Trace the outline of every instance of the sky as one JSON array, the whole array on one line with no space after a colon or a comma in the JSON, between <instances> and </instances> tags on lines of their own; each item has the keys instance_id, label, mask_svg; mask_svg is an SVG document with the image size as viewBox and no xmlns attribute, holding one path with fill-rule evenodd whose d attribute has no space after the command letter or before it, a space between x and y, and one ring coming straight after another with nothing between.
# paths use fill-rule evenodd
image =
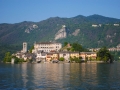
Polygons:
<instances>
[{"instance_id":1,"label":"sky","mask_svg":"<svg viewBox=\"0 0 120 90\"><path fill-rule=\"evenodd\" d=\"M44 20L45 20L51 17L56 17L69 18L74 17L78 15L88 16L91 15L96 14L108 17L112 17L115 18L120 19L120 0L0 0L0 23L17 23L25 21L29 21L38 22Z\"/></svg>"}]
</instances>

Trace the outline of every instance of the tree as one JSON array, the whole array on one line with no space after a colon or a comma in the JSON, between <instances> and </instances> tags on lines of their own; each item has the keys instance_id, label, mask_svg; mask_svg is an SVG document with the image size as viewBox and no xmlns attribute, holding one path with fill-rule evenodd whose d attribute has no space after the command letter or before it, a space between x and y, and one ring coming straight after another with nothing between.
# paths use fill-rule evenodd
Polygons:
<instances>
[{"instance_id":1,"label":"tree","mask_svg":"<svg viewBox=\"0 0 120 90\"><path fill-rule=\"evenodd\" d=\"M81 63L81 61L82 57L77 57L73 56L75 57L70 57L70 61L73 62L73 61L77 63Z\"/></svg>"},{"instance_id":2,"label":"tree","mask_svg":"<svg viewBox=\"0 0 120 90\"><path fill-rule=\"evenodd\" d=\"M16 57L17 56L12 56L13 59L14 57L14 63L20 63L25 62L24 59Z\"/></svg>"},{"instance_id":3,"label":"tree","mask_svg":"<svg viewBox=\"0 0 120 90\"><path fill-rule=\"evenodd\" d=\"M85 61L87 62L88 61L88 57L85 57Z\"/></svg>"},{"instance_id":4,"label":"tree","mask_svg":"<svg viewBox=\"0 0 120 90\"><path fill-rule=\"evenodd\" d=\"M66 46L68 43L69 42L64 42L64 46Z\"/></svg>"},{"instance_id":5,"label":"tree","mask_svg":"<svg viewBox=\"0 0 120 90\"><path fill-rule=\"evenodd\" d=\"M74 60L75 59L70 56L70 61L73 62Z\"/></svg>"},{"instance_id":6,"label":"tree","mask_svg":"<svg viewBox=\"0 0 120 90\"><path fill-rule=\"evenodd\" d=\"M89 57L90 62L92 59L92 57Z\"/></svg>"},{"instance_id":7,"label":"tree","mask_svg":"<svg viewBox=\"0 0 120 90\"><path fill-rule=\"evenodd\" d=\"M84 49L81 45L77 43L73 43L72 46L72 51L84 51Z\"/></svg>"},{"instance_id":8,"label":"tree","mask_svg":"<svg viewBox=\"0 0 120 90\"><path fill-rule=\"evenodd\" d=\"M32 53L32 51L34 48L34 47L33 45L30 49L30 53Z\"/></svg>"},{"instance_id":9,"label":"tree","mask_svg":"<svg viewBox=\"0 0 120 90\"><path fill-rule=\"evenodd\" d=\"M106 49L108 48L104 47L100 49L97 53L97 60L101 60L105 62L108 62L109 60L110 64L113 60L113 56L110 54L109 50Z\"/></svg>"},{"instance_id":10,"label":"tree","mask_svg":"<svg viewBox=\"0 0 120 90\"><path fill-rule=\"evenodd\" d=\"M14 63L18 63L19 61L19 60L16 56Z\"/></svg>"},{"instance_id":11,"label":"tree","mask_svg":"<svg viewBox=\"0 0 120 90\"><path fill-rule=\"evenodd\" d=\"M59 59L60 61L64 61L64 57L60 57Z\"/></svg>"},{"instance_id":12,"label":"tree","mask_svg":"<svg viewBox=\"0 0 120 90\"><path fill-rule=\"evenodd\" d=\"M5 55L4 60L2 61L7 62L11 62L11 56L10 52L6 52Z\"/></svg>"},{"instance_id":13,"label":"tree","mask_svg":"<svg viewBox=\"0 0 120 90\"><path fill-rule=\"evenodd\" d=\"M80 63L81 61L81 59L77 57L74 57L74 59L76 63Z\"/></svg>"}]
</instances>

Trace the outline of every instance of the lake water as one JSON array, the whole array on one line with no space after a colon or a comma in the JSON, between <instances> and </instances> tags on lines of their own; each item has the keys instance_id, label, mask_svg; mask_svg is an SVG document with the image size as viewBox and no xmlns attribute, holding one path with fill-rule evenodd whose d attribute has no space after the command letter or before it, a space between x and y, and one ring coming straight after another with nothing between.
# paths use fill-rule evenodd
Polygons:
<instances>
[{"instance_id":1,"label":"lake water","mask_svg":"<svg viewBox=\"0 0 120 90\"><path fill-rule=\"evenodd\" d=\"M31 64L8 64L0 64L0 90L120 90L120 62L116 62L112 64L94 63L80 63L82 64L76 63L64 63L66 64L60 63L61 64L53 63L49 63Z\"/></svg>"}]
</instances>

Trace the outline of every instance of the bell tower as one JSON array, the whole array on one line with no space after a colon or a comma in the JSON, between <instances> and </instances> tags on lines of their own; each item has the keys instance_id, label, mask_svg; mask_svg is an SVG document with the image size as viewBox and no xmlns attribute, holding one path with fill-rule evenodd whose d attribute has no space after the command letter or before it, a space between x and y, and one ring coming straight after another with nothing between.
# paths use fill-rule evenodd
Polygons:
<instances>
[{"instance_id":1,"label":"bell tower","mask_svg":"<svg viewBox=\"0 0 120 90\"><path fill-rule=\"evenodd\" d=\"M27 43L25 42L23 42L23 53L26 53L27 51Z\"/></svg>"}]
</instances>

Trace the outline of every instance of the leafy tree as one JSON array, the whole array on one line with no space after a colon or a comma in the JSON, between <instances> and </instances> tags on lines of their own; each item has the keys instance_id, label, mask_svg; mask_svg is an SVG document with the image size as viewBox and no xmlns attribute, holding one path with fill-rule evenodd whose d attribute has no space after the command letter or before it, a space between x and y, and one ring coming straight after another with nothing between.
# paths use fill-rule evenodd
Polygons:
<instances>
[{"instance_id":1,"label":"leafy tree","mask_svg":"<svg viewBox=\"0 0 120 90\"><path fill-rule=\"evenodd\" d=\"M82 58L81 57L77 58L79 57L70 57L70 61L73 62L73 61L77 63L80 63Z\"/></svg>"},{"instance_id":2,"label":"leafy tree","mask_svg":"<svg viewBox=\"0 0 120 90\"><path fill-rule=\"evenodd\" d=\"M70 55L70 60L71 62L74 61L74 57L73 59Z\"/></svg>"},{"instance_id":3,"label":"leafy tree","mask_svg":"<svg viewBox=\"0 0 120 90\"><path fill-rule=\"evenodd\" d=\"M97 60L101 60L105 62L109 62L107 61L112 62L113 60L113 56L110 54L109 49L108 51L106 47L104 47L100 49L97 53Z\"/></svg>"},{"instance_id":4,"label":"leafy tree","mask_svg":"<svg viewBox=\"0 0 120 90\"><path fill-rule=\"evenodd\" d=\"M110 53L113 55L114 55L114 60L120 60L120 52L115 51Z\"/></svg>"},{"instance_id":5,"label":"leafy tree","mask_svg":"<svg viewBox=\"0 0 120 90\"><path fill-rule=\"evenodd\" d=\"M3 62L11 62L11 56L10 52L6 52L5 55Z\"/></svg>"},{"instance_id":6,"label":"leafy tree","mask_svg":"<svg viewBox=\"0 0 120 90\"><path fill-rule=\"evenodd\" d=\"M64 46L66 46L68 43L69 42L64 42Z\"/></svg>"},{"instance_id":7,"label":"leafy tree","mask_svg":"<svg viewBox=\"0 0 120 90\"><path fill-rule=\"evenodd\" d=\"M84 49L81 45L77 43L73 43L72 46L72 51L84 51Z\"/></svg>"},{"instance_id":8,"label":"leafy tree","mask_svg":"<svg viewBox=\"0 0 120 90\"><path fill-rule=\"evenodd\" d=\"M64 57L60 57L59 59L60 61L64 61Z\"/></svg>"},{"instance_id":9,"label":"leafy tree","mask_svg":"<svg viewBox=\"0 0 120 90\"><path fill-rule=\"evenodd\" d=\"M19 61L18 57L17 59L16 57L14 63L18 63Z\"/></svg>"},{"instance_id":10,"label":"leafy tree","mask_svg":"<svg viewBox=\"0 0 120 90\"><path fill-rule=\"evenodd\" d=\"M67 51L70 51L70 48L67 48Z\"/></svg>"},{"instance_id":11,"label":"leafy tree","mask_svg":"<svg viewBox=\"0 0 120 90\"><path fill-rule=\"evenodd\" d=\"M32 53L32 51L34 48L34 47L33 45L30 49L30 53Z\"/></svg>"},{"instance_id":12,"label":"leafy tree","mask_svg":"<svg viewBox=\"0 0 120 90\"><path fill-rule=\"evenodd\" d=\"M20 63L25 62L24 59L20 58L15 57L17 56L12 56L12 59L13 57L15 61L13 62L16 63Z\"/></svg>"},{"instance_id":13,"label":"leafy tree","mask_svg":"<svg viewBox=\"0 0 120 90\"><path fill-rule=\"evenodd\" d=\"M74 59L76 63L80 63L81 61L81 59L77 57L74 57Z\"/></svg>"},{"instance_id":14,"label":"leafy tree","mask_svg":"<svg viewBox=\"0 0 120 90\"><path fill-rule=\"evenodd\" d=\"M87 62L88 61L88 57L85 57L85 61Z\"/></svg>"},{"instance_id":15,"label":"leafy tree","mask_svg":"<svg viewBox=\"0 0 120 90\"><path fill-rule=\"evenodd\" d=\"M90 57L89 59L91 62L92 58L92 57Z\"/></svg>"}]
</instances>

